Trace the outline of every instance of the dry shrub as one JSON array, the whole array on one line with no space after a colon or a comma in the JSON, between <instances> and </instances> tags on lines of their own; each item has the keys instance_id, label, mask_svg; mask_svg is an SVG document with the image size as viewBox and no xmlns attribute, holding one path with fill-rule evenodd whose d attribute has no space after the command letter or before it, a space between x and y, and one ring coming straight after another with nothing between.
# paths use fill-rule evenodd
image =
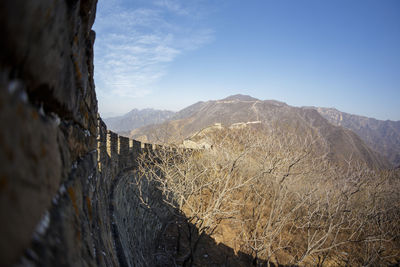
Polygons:
<instances>
[{"instance_id":1,"label":"dry shrub","mask_svg":"<svg viewBox=\"0 0 400 267\"><path fill-rule=\"evenodd\" d=\"M201 234L224 233L229 228L231 240L223 239L226 244L253 256L256 262L260 259L281 264L314 265L370 265L393 264L399 261L399 239L400 203L398 174L393 172L380 172L368 169L365 164L350 159L338 167L328 160L326 146L314 131L300 135L290 131L280 131L247 127L240 129L224 129L215 131L207 136L212 148L205 150L193 150L164 146L141 157L139 164L140 176L154 183L163 195L165 203L174 210L185 213L186 222L194 225Z\"/></svg>"}]
</instances>

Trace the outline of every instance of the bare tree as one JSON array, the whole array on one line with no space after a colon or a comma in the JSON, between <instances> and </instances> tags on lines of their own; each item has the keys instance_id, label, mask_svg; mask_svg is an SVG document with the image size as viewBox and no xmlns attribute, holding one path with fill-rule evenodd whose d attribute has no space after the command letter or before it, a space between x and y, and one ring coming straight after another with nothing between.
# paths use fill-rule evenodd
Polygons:
<instances>
[{"instance_id":1,"label":"bare tree","mask_svg":"<svg viewBox=\"0 0 400 267\"><path fill-rule=\"evenodd\" d=\"M391 211L383 207L378 198L383 199L390 199L398 204L400 198L390 197L383 189L383 182L387 180L388 176L381 176L375 171L371 170L364 164L350 160L346 169L330 167L325 177L317 180L318 188L311 197L307 197L308 202L300 210L301 214L295 222L296 228L303 238L295 245L296 249L293 262L299 265L306 261L321 267L329 257L341 264L347 263L356 264L366 264L379 255L379 249L373 252L369 249L367 253L369 260L356 259L355 254L364 257L359 251L364 246L370 247L378 244L382 245L394 241L394 236L398 236L399 230L392 227L396 220L386 221L383 225L390 228L385 230L381 227L377 228L374 221L378 217L387 216ZM393 259L394 254L389 255L385 253L388 257ZM386 236L392 235L391 240ZM382 258L379 262L383 263Z\"/></svg>"},{"instance_id":2,"label":"bare tree","mask_svg":"<svg viewBox=\"0 0 400 267\"><path fill-rule=\"evenodd\" d=\"M252 143L257 144L250 159L256 163L252 165L252 171L256 174L257 180L253 183L244 188L243 201L244 205L241 213L237 220L241 227L239 238L243 249L251 253L255 258L256 264L258 258L265 259L269 262L277 253L290 248L291 234L295 228L293 223L301 208L305 205L308 199L315 190L305 185L309 176L324 169L323 161L324 153L315 151L316 140L311 133L301 137L290 132L269 131L267 135L254 135ZM300 199L299 194L306 197Z\"/></svg>"},{"instance_id":3,"label":"bare tree","mask_svg":"<svg viewBox=\"0 0 400 267\"><path fill-rule=\"evenodd\" d=\"M299 135L296 130L257 129L258 126L233 129L220 129L207 133L206 140L212 149L185 149L179 146L161 146L142 155L139 161L139 174L136 181L138 188L147 183L153 184L161 193L164 203L183 220L188 229L189 250L183 256L183 263L193 263L193 255L201 236L205 234L212 235L228 224L236 239L226 241L227 245L234 246L239 245L240 250L252 255L257 266L259 259L288 264L321 266L328 263L362 265L395 262L399 255L399 223L400 215L399 179L392 173L383 174L369 169L365 165L350 158L346 166L337 166L328 159L326 145L313 130ZM138 194L142 201L146 205L146 194Z\"/></svg>"},{"instance_id":4,"label":"bare tree","mask_svg":"<svg viewBox=\"0 0 400 267\"><path fill-rule=\"evenodd\" d=\"M177 212L177 215L184 214L184 218L189 228L190 252L187 256L192 256L200 238L204 234L212 235L221 221L232 218L237 214L238 210L235 200L235 194L246 185L252 183L256 177L243 175L244 161L251 150L244 143L234 145L230 144L231 151L221 148L226 146L226 142L237 137L236 135L228 136L229 131L222 134L216 134L212 150L200 150L184 149L179 147L161 146L157 149L144 154L139 158L139 177L153 183L162 194L164 203L170 207L172 212ZM195 235L191 232L193 227L199 234L199 239L191 240ZM146 202L145 198L141 197L142 201ZM136 184L142 184L138 180Z\"/></svg>"}]
</instances>

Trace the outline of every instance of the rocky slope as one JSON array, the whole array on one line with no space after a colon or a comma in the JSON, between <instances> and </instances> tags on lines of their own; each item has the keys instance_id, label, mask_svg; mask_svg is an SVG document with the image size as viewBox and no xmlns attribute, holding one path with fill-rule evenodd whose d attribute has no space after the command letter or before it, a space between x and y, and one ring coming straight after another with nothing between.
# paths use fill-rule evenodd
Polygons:
<instances>
[{"instance_id":1,"label":"rocky slope","mask_svg":"<svg viewBox=\"0 0 400 267\"><path fill-rule=\"evenodd\" d=\"M166 110L146 109L138 110L140 109L134 109L129 112L121 116L106 118L104 121L109 129L116 132L128 132L134 129L148 125L161 123L168 119L172 118L175 112Z\"/></svg>"},{"instance_id":2,"label":"rocky slope","mask_svg":"<svg viewBox=\"0 0 400 267\"><path fill-rule=\"evenodd\" d=\"M396 166L400 166L400 121L392 121L388 120L384 121L366 117L345 113L333 108L319 108L314 108L332 124L346 128L354 132L362 138L366 144L386 157Z\"/></svg>"},{"instance_id":3,"label":"rocky slope","mask_svg":"<svg viewBox=\"0 0 400 267\"><path fill-rule=\"evenodd\" d=\"M158 125L152 125L137 129L131 132L131 137L144 141L157 142L177 142L193 135L205 128L216 123L221 123L222 125L229 126L236 123L261 123L266 126L272 128L279 128L280 130L295 131L297 134L302 135L310 131L318 135L323 141L327 143L331 157L338 161L342 161L351 157L365 161L371 166L381 168L387 168L391 166L387 160L367 146L355 133L342 127L333 125L320 115L316 110L293 107L279 101L269 100L262 101L249 96L239 95L235 95L221 100L215 100L204 102L199 102L178 112L173 119Z\"/></svg>"}]
</instances>

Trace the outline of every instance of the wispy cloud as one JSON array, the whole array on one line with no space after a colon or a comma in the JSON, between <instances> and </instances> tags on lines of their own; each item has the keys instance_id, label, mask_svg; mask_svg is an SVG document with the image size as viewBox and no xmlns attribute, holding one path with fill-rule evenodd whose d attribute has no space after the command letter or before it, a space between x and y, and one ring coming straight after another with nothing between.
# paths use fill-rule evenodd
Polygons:
<instances>
[{"instance_id":1,"label":"wispy cloud","mask_svg":"<svg viewBox=\"0 0 400 267\"><path fill-rule=\"evenodd\" d=\"M184 2L177 0L157 0L159 1L155 1L155 5L166 8L167 9L170 11L180 15L190 15L190 8L189 10L188 6L183 6L183 4ZM187 0L186 3L188 2Z\"/></svg>"},{"instance_id":2,"label":"wispy cloud","mask_svg":"<svg viewBox=\"0 0 400 267\"><path fill-rule=\"evenodd\" d=\"M146 96L152 92L154 84L167 73L168 64L187 51L197 49L211 41L214 35L213 30L203 26L201 22L192 20L191 13L196 11L196 0L189 5L188 1L166 0L155 0L136 5L131 3L132 6L140 6L135 8L120 0L108 0L107 4L104 8L99 7L95 28L97 35L95 46L95 77L97 89L101 95L136 98Z\"/></svg>"}]
</instances>

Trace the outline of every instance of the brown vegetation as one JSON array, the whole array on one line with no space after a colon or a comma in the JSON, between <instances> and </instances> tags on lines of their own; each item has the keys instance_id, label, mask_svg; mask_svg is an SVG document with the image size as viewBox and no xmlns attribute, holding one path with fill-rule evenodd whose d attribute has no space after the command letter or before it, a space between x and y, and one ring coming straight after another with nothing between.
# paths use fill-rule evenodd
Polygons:
<instances>
[{"instance_id":1,"label":"brown vegetation","mask_svg":"<svg viewBox=\"0 0 400 267\"><path fill-rule=\"evenodd\" d=\"M144 155L139 161L139 173L136 183L141 189L145 180L154 183L162 193L165 203L183 219L182 225L192 226L199 233L195 235L190 231L183 231L189 243L187 251L182 256L181 263L190 265L194 261L193 257L199 241L203 235L208 235L239 252L247 253L253 256L255 265L265 262L293 265L388 265L398 263L400 250L399 235L400 208L399 177L393 172L380 172L368 169L365 164L348 158L347 166L335 166L328 159L324 142L311 133L299 135L265 129L261 131L252 127L246 127L239 129L223 129L210 134L213 148L204 150L190 150L165 146ZM146 198L141 200L146 205Z\"/></svg>"}]
</instances>

